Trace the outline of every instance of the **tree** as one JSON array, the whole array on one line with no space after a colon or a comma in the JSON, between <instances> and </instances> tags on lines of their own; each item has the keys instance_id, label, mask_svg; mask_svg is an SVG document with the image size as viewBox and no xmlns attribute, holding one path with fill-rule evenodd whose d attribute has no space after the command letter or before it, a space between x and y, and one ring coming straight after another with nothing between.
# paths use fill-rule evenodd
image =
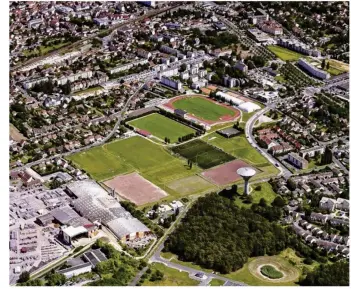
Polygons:
<instances>
[{"instance_id":1,"label":"tree","mask_svg":"<svg viewBox=\"0 0 351 289\"><path fill-rule=\"evenodd\" d=\"M331 149L328 147L327 146L323 155L322 154L321 163L322 165L326 165L332 163L333 154L332 153Z\"/></svg>"},{"instance_id":2,"label":"tree","mask_svg":"<svg viewBox=\"0 0 351 289\"><path fill-rule=\"evenodd\" d=\"M47 281L47 285L50 286L60 286L64 285L66 281L66 277L62 274L60 274L55 272L51 272L45 276L45 278Z\"/></svg>"},{"instance_id":3,"label":"tree","mask_svg":"<svg viewBox=\"0 0 351 289\"><path fill-rule=\"evenodd\" d=\"M20 275L18 281L18 283L23 283L29 281L30 277L30 276L29 272L25 271L23 271Z\"/></svg>"},{"instance_id":4,"label":"tree","mask_svg":"<svg viewBox=\"0 0 351 289\"><path fill-rule=\"evenodd\" d=\"M268 206L267 205L267 203L265 199L263 198L261 198L259 202L259 206L264 207Z\"/></svg>"},{"instance_id":5,"label":"tree","mask_svg":"<svg viewBox=\"0 0 351 289\"><path fill-rule=\"evenodd\" d=\"M308 273L305 279L300 282L300 285L307 286L349 286L349 263L345 261L340 262L336 262L331 264L323 264L318 267L313 271Z\"/></svg>"},{"instance_id":6,"label":"tree","mask_svg":"<svg viewBox=\"0 0 351 289\"><path fill-rule=\"evenodd\" d=\"M273 200L272 205L272 206L279 207L280 207L280 208L285 206L285 202L283 198L280 196L278 196Z\"/></svg>"},{"instance_id":7,"label":"tree","mask_svg":"<svg viewBox=\"0 0 351 289\"><path fill-rule=\"evenodd\" d=\"M326 63L325 59L323 59L321 64L321 68L324 69L326 64Z\"/></svg>"},{"instance_id":8,"label":"tree","mask_svg":"<svg viewBox=\"0 0 351 289\"><path fill-rule=\"evenodd\" d=\"M287 188L291 191L292 191L296 190L297 186L295 182L291 179L288 179L287 184Z\"/></svg>"},{"instance_id":9,"label":"tree","mask_svg":"<svg viewBox=\"0 0 351 289\"><path fill-rule=\"evenodd\" d=\"M278 66L279 65L275 62L273 62L271 63L271 67L273 70L277 70Z\"/></svg>"}]
</instances>

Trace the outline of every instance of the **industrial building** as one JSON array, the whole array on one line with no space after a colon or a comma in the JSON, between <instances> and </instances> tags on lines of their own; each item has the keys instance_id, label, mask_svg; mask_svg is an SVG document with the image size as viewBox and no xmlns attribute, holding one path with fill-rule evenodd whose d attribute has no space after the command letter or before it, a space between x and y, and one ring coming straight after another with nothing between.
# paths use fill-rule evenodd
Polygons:
<instances>
[{"instance_id":1,"label":"industrial building","mask_svg":"<svg viewBox=\"0 0 351 289\"><path fill-rule=\"evenodd\" d=\"M135 239L136 238L141 238L152 233L149 228L148 228L137 219L132 216L128 211L126 211L114 197L109 195L106 191L95 182L90 180L83 180L85 181L80 181L67 185L67 192L77 197L72 203L74 207L81 215L85 217L93 223L98 222L105 226L123 242ZM79 232L79 227L74 230L68 229L68 235Z\"/></svg>"}]
</instances>

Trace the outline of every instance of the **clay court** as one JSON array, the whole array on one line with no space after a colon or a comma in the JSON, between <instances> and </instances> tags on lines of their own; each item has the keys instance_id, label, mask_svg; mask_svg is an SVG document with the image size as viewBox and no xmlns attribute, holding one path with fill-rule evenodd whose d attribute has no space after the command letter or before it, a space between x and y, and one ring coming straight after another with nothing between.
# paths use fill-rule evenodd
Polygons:
<instances>
[{"instance_id":1,"label":"clay court","mask_svg":"<svg viewBox=\"0 0 351 289\"><path fill-rule=\"evenodd\" d=\"M138 206L157 201L167 196L167 193L141 176L137 173L132 173L130 174L117 176L109 180L104 182L104 184L113 190L119 195L123 198L128 200L134 203Z\"/></svg>"},{"instance_id":2,"label":"clay court","mask_svg":"<svg viewBox=\"0 0 351 289\"><path fill-rule=\"evenodd\" d=\"M220 186L230 184L242 178L235 172L240 168L243 167L253 167L241 160L235 160L224 164L207 170L201 173L207 179L213 183Z\"/></svg>"}]
</instances>

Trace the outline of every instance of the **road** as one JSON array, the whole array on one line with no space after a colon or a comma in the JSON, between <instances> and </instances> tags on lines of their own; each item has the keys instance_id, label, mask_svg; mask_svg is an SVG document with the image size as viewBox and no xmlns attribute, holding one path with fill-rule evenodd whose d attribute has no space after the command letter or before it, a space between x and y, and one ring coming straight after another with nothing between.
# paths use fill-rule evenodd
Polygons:
<instances>
[{"instance_id":1,"label":"road","mask_svg":"<svg viewBox=\"0 0 351 289\"><path fill-rule=\"evenodd\" d=\"M273 157L264 149L259 147L252 133L255 122L259 119L260 115L261 116L267 112L272 108L274 108L274 104L270 104L252 116L246 123L245 128L245 132L246 136L249 141L266 159L280 170L280 175L284 176L287 180L292 174L279 160L277 160ZM278 168L276 165L277 163L279 166Z\"/></svg>"},{"instance_id":2,"label":"road","mask_svg":"<svg viewBox=\"0 0 351 289\"><path fill-rule=\"evenodd\" d=\"M148 267L147 265L146 267L145 267L140 271L138 273L129 285L130 286L136 286L136 285L139 281L142 275L147 271Z\"/></svg>"},{"instance_id":3,"label":"road","mask_svg":"<svg viewBox=\"0 0 351 289\"><path fill-rule=\"evenodd\" d=\"M246 286L248 285L240 282L239 282L220 276L216 274L204 272L200 270L198 270L191 268L175 263L172 262L160 256L161 251L164 247L164 243L162 243L155 252L153 256L151 257L149 261L150 263L154 262L161 263L167 266L168 267L176 269L182 271L187 272L191 275L195 275L195 274L200 272L205 274L208 277L216 278L217 279L230 282L235 286ZM197 280L201 281L201 278Z\"/></svg>"}]
</instances>

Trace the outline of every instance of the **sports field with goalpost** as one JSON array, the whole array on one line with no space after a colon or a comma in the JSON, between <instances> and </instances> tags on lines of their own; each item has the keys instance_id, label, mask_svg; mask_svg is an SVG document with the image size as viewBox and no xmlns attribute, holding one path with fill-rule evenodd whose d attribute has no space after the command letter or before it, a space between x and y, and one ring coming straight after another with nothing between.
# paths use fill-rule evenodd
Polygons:
<instances>
[{"instance_id":1,"label":"sports field with goalpost","mask_svg":"<svg viewBox=\"0 0 351 289\"><path fill-rule=\"evenodd\" d=\"M157 113L155 113L142 117L138 118L127 123L134 127L148 132L162 140L164 140L166 137L169 138L171 143L177 142L179 137L182 137L196 132L195 130L189 127L171 119Z\"/></svg>"}]
</instances>

